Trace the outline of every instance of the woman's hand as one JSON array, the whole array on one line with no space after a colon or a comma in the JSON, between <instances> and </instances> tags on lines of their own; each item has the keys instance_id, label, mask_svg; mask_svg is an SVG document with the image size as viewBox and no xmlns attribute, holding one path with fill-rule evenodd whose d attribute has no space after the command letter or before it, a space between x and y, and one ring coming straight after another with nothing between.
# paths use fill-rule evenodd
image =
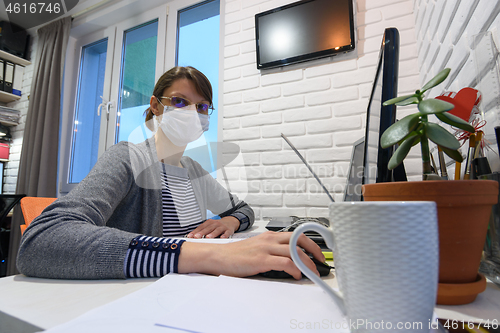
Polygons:
<instances>
[{"instance_id":1,"label":"woman's hand","mask_svg":"<svg viewBox=\"0 0 500 333\"><path fill-rule=\"evenodd\" d=\"M285 271L296 279L301 279L301 272L291 259L289 248L290 232L268 232L247 239L226 244L216 244L185 242L182 246L179 259L178 273L203 273L217 275L225 275L237 277L245 277L272 270ZM311 253L317 259L321 261L325 259L319 246L302 234L296 243L307 252ZM299 250L299 255L302 261L314 272L319 275L315 265L312 261L303 251Z\"/></svg>"},{"instance_id":2,"label":"woman's hand","mask_svg":"<svg viewBox=\"0 0 500 333\"><path fill-rule=\"evenodd\" d=\"M185 237L190 238L215 238L220 236L220 238L229 238L239 227L240 223L238 219L233 216L227 216L218 220L208 219L191 232Z\"/></svg>"}]
</instances>

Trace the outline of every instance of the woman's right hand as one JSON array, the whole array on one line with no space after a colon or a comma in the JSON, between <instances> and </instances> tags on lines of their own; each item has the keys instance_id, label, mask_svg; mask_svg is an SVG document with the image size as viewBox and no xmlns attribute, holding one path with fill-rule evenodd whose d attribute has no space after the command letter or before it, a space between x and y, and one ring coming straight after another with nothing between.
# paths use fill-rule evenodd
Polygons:
<instances>
[{"instance_id":1,"label":"woman's right hand","mask_svg":"<svg viewBox=\"0 0 500 333\"><path fill-rule=\"evenodd\" d=\"M289 250L290 232L267 232L248 239L225 244L186 242L182 245L179 258L178 273L203 273L217 275L224 275L236 277L245 277L272 270L285 271L296 279L302 278L301 272L292 261ZM300 235L297 245L321 261L325 260L321 250L318 245L304 235ZM315 265L309 257L302 250L298 251L300 258L312 271L319 275Z\"/></svg>"}]
</instances>

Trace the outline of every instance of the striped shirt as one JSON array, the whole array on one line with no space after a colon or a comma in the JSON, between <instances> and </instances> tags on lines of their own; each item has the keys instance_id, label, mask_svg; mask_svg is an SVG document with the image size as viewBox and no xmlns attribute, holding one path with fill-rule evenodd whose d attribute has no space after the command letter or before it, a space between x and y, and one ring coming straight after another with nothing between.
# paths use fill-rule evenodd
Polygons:
<instances>
[{"instance_id":1,"label":"striped shirt","mask_svg":"<svg viewBox=\"0 0 500 333\"><path fill-rule=\"evenodd\" d=\"M142 277L160 277L171 272L177 273L180 248L184 240L167 238L185 236L203 222L200 208L197 202L191 182L186 169L165 164L161 164L162 170L161 174L162 190L163 228L163 237L138 236L133 239L129 246L124 263L125 276L129 278ZM237 218L240 222L239 232L248 228L249 218L242 213L236 212L230 215Z\"/></svg>"},{"instance_id":2,"label":"striped shirt","mask_svg":"<svg viewBox=\"0 0 500 333\"><path fill-rule=\"evenodd\" d=\"M162 164L161 180L162 184L163 225L163 237L174 236L184 236L193 230L202 223L202 215L194 193L192 185L186 169L164 164Z\"/></svg>"},{"instance_id":3,"label":"striped shirt","mask_svg":"<svg viewBox=\"0 0 500 333\"><path fill-rule=\"evenodd\" d=\"M131 278L160 277L172 272L177 272L179 252L184 240L144 236L136 236L131 242L124 261L124 272L126 277Z\"/></svg>"},{"instance_id":4,"label":"striped shirt","mask_svg":"<svg viewBox=\"0 0 500 333\"><path fill-rule=\"evenodd\" d=\"M130 278L147 277L160 277L171 272L177 272L178 260L180 248L184 240L165 238L171 236L184 236L194 229L203 222L201 212L198 204L186 169L165 164L161 164L162 170L161 175L162 189L163 223L163 234L164 238L143 236L139 236L133 239L130 244L126 256L124 264L124 270L126 277Z\"/></svg>"}]
</instances>

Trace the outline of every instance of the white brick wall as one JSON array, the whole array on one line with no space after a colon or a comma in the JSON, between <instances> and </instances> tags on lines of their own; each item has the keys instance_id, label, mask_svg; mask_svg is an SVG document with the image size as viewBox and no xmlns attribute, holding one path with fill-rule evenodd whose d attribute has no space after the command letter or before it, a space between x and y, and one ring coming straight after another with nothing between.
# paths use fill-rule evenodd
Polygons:
<instances>
[{"instance_id":1,"label":"white brick wall","mask_svg":"<svg viewBox=\"0 0 500 333\"><path fill-rule=\"evenodd\" d=\"M414 0L414 7L416 18L416 30L418 53L418 69L420 73L420 86L426 82L441 70L448 67L452 69L449 78L443 83L430 91L429 96L434 97L445 91L453 91L457 92L464 87L474 87L483 93L483 100L480 106L485 115L487 123L484 129L488 141L495 143L494 127L500 125L500 102L489 103L494 100L500 101L500 91L490 88L495 85L483 81L478 84L476 80L479 71L486 67L487 63L478 60L477 54L484 54L485 50L481 46L476 49L472 41L473 37L481 33L491 32L495 43L499 45L498 29L500 28L500 2L491 0L467 0L455 1L433 0ZM500 171L499 156L492 152L487 152L487 156L494 171ZM454 172L454 167L450 167L447 173ZM490 147L497 151L496 143ZM496 85L500 84L497 79Z\"/></svg>"},{"instance_id":2,"label":"white brick wall","mask_svg":"<svg viewBox=\"0 0 500 333\"><path fill-rule=\"evenodd\" d=\"M243 154L261 155L250 167L227 167L228 170L239 169L239 177L253 181L252 192L244 198L255 210L258 218L293 215L327 216L329 200L310 173L280 136L281 132L287 135L309 162L335 198L339 201L342 197L353 142L364 136L366 109L374 78L383 32L386 27L398 27L401 36L400 93L408 93L415 89L419 81L413 0L355 0L356 21L358 39L356 59L330 58L309 62L282 69L261 72L256 69L254 14L290 3L296 0L226 0L224 54L224 102L223 139L240 145Z\"/></svg>"},{"instance_id":3,"label":"white brick wall","mask_svg":"<svg viewBox=\"0 0 500 333\"><path fill-rule=\"evenodd\" d=\"M307 170L280 137L281 132L286 134L298 148L332 192L336 200L340 200L351 153L351 144L364 135L366 110L383 31L387 27L398 27L401 37L399 86L399 94L410 93L441 69L448 66L458 70L453 80L430 92L437 96L446 85L451 90L469 85L476 74L470 37L484 31L493 31L497 43L500 24L500 3L492 0L467 0L455 1L433 0L355 0L356 21L358 41L356 59L323 59L268 72L260 72L255 65L254 14L290 3L296 0L226 0L224 18L225 26L224 51L224 80L223 139L240 144L245 167L237 163L225 170L236 192L250 192L246 199L254 208L258 218L288 215L327 216L327 199ZM28 96L34 66L27 66L23 81L23 98L8 105L20 109L23 115L22 124L12 129L13 137L10 160L6 165L4 192L15 193ZM411 180L419 180L421 169L418 151L413 150L405 164ZM498 117L494 117L489 126L498 125ZM408 108L398 111L402 115L408 112ZM36 41L31 49L36 49Z\"/></svg>"},{"instance_id":4,"label":"white brick wall","mask_svg":"<svg viewBox=\"0 0 500 333\"><path fill-rule=\"evenodd\" d=\"M16 190L18 172L24 132L26 117L28 106L28 97L30 92L33 75L33 71L35 56L35 52L37 45L37 37L32 38L31 53L31 57L30 57L32 64L25 67L23 79L21 99L7 104L7 106L21 111L21 121L19 125L10 128L12 136L12 141L10 150L9 161L4 166L4 176L3 193L8 194L14 194Z\"/></svg>"}]
</instances>

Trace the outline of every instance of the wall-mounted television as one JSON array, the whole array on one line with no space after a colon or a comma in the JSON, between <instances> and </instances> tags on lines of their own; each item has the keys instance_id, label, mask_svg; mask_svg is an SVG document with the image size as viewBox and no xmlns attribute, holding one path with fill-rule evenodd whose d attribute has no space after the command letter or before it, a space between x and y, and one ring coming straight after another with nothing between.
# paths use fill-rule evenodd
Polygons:
<instances>
[{"instance_id":1,"label":"wall-mounted television","mask_svg":"<svg viewBox=\"0 0 500 333\"><path fill-rule=\"evenodd\" d=\"M354 50L355 46L355 31L353 15L353 0L302 0L255 15L256 48L257 58L257 68L262 69L283 66L305 61L334 55Z\"/></svg>"}]
</instances>

